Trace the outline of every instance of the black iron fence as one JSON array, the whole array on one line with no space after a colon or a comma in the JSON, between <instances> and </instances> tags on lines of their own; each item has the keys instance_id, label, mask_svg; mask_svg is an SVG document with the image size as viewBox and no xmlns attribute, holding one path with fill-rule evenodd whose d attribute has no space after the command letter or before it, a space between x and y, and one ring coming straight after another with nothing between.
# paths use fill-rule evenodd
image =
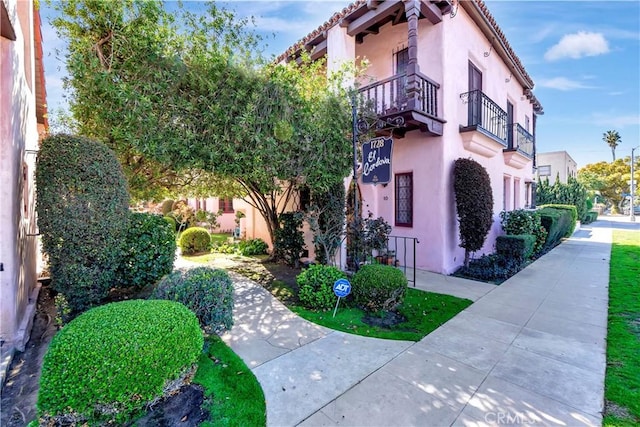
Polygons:
<instances>
[{"instance_id":1,"label":"black iron fence","mask_svg":"<svg viewBox=\"0 0 640 427\"><path fill-rule=\"evenodd\" d=\"M407 278L408 282L415 288L416 274L416 257L417 245L419 242L417 238L400 236L389 236L387 243L387 252L389 259L393 258L392 264L401 269Z\"/></svg>"},{"instance_id":2,"label":"black iron fence","mask_svg":"<svg viewBox=\"0 0 640 427\"><path fill-rule=\"evenodd\" d=\"M532 135L527 131L519 124L515 124L514 129L514 136L515 146L509 148L514 148L531 158L533 157L534 153L534 140Z\"/></svg>"},{"instance_id":3,"label":"black iron fence","mask_svg":"<svg viewBox=\"0 0 640 427\"><path fill-rule=\"evenodd\" d=\"M496 103L480 90L476 90L461 94L461 98L468 104L468 114L467 127L477 127L481 128L503 142L506 147L507 141L507 113Z\"/></svg>"}]
</instances>

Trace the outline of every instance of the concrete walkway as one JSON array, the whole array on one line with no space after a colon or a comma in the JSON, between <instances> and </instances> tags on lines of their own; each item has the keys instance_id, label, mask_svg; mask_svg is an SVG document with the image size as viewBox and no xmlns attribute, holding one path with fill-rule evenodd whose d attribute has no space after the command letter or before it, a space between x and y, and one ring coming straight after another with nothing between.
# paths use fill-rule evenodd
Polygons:
<instances>
[{"instance_id":1,"label":"concrete walkway","mask_svg":"<svg viewBox=\"0 0 640 427\"><path fill-rule=\"evenodd\" d=\"M612 222L599 221L576 232L574 236L501 285L497 286L420 272L416 287L471 298L475 303L418 343L371 339L334 331L306 322L293 314L261 287L248 280L236 277L235 327L222 337L250 366L263 387L267 403L267 421L270 426L323 426L336 425L359 426L469 426L529 424L562 426L601 425L605 366L609 263Z\"/></svg>"}]
</instances>

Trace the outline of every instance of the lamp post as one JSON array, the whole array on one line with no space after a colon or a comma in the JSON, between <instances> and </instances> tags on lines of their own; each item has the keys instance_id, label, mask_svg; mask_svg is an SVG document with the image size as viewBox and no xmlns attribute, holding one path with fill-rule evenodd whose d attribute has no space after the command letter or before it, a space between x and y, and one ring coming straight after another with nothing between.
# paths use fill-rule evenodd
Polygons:
<instances>
[{"instance_id":1,"label":"lamp post","mask_svg":"<svg viewBox=\"0 0 640 427\"><path fill-rule=\"evenodd\" d=\"M640 145L631 149L631 169L630 192L630 221L635 223L634 202L635 185L634 174L634 161L635 163L634 155L634 151L640 147Z\"/></svg>"}]
</instances>

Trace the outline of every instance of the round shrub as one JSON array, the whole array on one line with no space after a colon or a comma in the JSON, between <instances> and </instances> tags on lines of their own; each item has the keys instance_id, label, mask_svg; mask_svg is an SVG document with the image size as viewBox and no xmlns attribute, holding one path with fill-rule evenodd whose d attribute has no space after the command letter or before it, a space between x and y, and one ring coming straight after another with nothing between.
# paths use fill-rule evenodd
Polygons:
<instances>
[{"instance_id":1,"label":"round shrub","mask_svg":"<svg viewBox=\"0 0 640 427\"><path fill-rule=\"evenodd\" d=\"M202 327L209 332L218 333L231 328L233 324L233 287L231 279L225 271L206 267L176 270L162 279L152 294L152 298L169 300L181 302L195 313Z\"/></svg>"},{"instance_id":2,"label":"round shrub","mask_svg":"<svg viewBox=\"0 0 640 427\"><path fill-rule=\"evenodd\" d=\"M123 258L117 270L116 279L118 286L142 288L147 285L155 283L164 275L170 273L173 269L176 249L175 232L162 216L146 213L131 213L123 250Z\"/></svg>"},{"instance_id":3,"label":"round shrub","mask_svg":"<svg viewBox=\"0 0 640 427\"><path fill-rule=\"evenodd\" d=\"M336 280L346 278L346 274L335 267L317 264L318 265L311 265L297 276L296 281L299 287L299 291L298 296L301 303L305 308L320 310L329 310L335 305L336 297L333 291L333 286Z\"/></svg>"},{"instance_id":4,"label":"round shrub","mask_svg":"<svg viewBox=\"0 0 640 427\"><path fill-rule=\"evenodd\" d=\"M60 134L47 137L42 142L37 161L36 180L38 226L41 234L43 249L48 256L53 289L64 295L73 313L77 313L99 303L107 294L109 289L114 285L115 275L121 256L121 245L127 229L129 196L124 173L114 153L102 143L81 137Z\"/></svg>"},{"instance_id":5,"label":"round shrub","mask_svg":"<svg viewBox=\"0 0 640 427\"><path fill-rule=\"evenodd\" d=\"M173 217L169 216L164 216L163 218L167 224L169 224L171 230L173 231L175 237L175 233L177 230L178 226L176 221Z\"/></svg>"},{"instance_id":6,"label":"round shrub","mask_svg":"<svg viewBox=\"0 0 640 427\"><path fill-rule=\"evenodd\" d=\"M161 212L163 216L165 216L169 214L173 210L174 200L166 200L162 202L161 207Z\"/></svg>"},{"instance_id":7,"label":"round shrub","mask_svg":"<svg viewBox=\"0 0 640 427\"><path fill-rule=\"evenodd\" d=\"M191 227L182 232L179 241L179 245L183 254L187 255L207 251L211 248L211 237L209 232L205 228L199 227Z\"/></svg>"},{"instance_id":8,"label":"round shrub","mask_svg":"<svg viewBox=\"0 0 640 427\"><path fill-rule=\"evenodd\" d=\"M375 264L364 266L354 275L353 280L352 292L355 303L366 311L392 310L402 303L406 294L407 286L407 280L402 271L394 267L386 265Z\"/></svg>"},{"instance_id":9,"label":"round shrub","mask_svg":"<svg viewBox=\"0 0 640 427\"><path fill-rule=\"evenodd\" d=\"M254 238L256 239L244 240L239 242L238 246L238 250L242 256L246 256L266 254L267 253L268 245L265 241L259 238Z\"/></svg>"},{"instance_id":10,"label":"round shrub","mask_svg":"<svg viewBox=\"0 0 640 427\"><path fill-rule=\"evenodd\" d=\"M50 425L53 420L66 420L79 425L86 421L95 425L97 421L121 424L132 417L148 403L161 395L170 382L180 378L191 371L198 358L203 346L203 336L195 316L184 305L169 301L132 300L104 305L85 312L65 326L53 339L44 358L37 405L41 425Z\"/></svg>"}]
</instances>

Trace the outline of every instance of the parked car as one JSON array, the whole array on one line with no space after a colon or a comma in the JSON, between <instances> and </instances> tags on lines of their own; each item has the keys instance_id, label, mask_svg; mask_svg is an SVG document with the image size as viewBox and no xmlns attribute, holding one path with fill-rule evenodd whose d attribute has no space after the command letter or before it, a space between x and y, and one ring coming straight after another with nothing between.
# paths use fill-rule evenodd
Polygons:
<instances>
[{"instance_id":1,"label":"parked car","mask_svg":"<svg viewBox=\"0 0 640 427\"><path fill-rule=\"evenodd\" d=\"M635 205L634 208L634 215L640 215L640 205ZM626 215L630 215L630 210L629 206L625 206L623 210L623 214Z\"/></svg>"}]
</instances>

